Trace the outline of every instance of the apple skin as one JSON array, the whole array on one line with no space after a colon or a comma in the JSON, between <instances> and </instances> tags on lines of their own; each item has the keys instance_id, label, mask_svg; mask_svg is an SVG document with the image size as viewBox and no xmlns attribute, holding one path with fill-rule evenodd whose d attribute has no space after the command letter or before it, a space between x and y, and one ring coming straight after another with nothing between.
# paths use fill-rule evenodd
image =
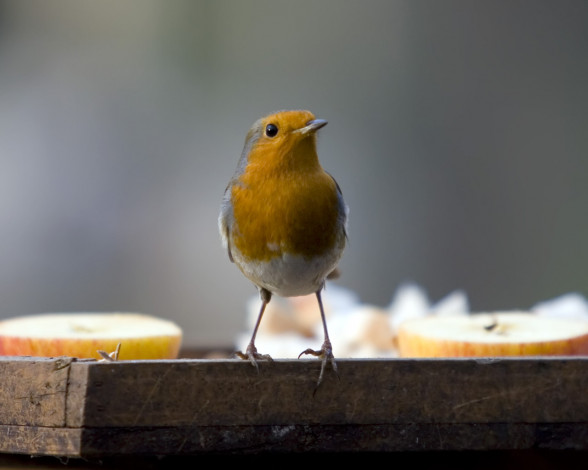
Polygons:
<instances>
[{"instance_id":1,"label":"apple skin","mask_svg":"<svg viewBox=\"0 0 588 470\"><path fill-rule=\"evenodd\" d=\"M538 317L534 314L518 312L501 312L494 314L480 314L449 316L433 316L407 321L400 325L397 338L400 357L484 357L509 356L543 356L588 355L588 321ZM489 328L496 321L497 328Z\"/></svg>"},{"instance_id":2,"label":"apple skin","mask_svg":"<svg viewBox=\"0 0 588 470\"><path fill-rule=\"evenodd\" d=\"M121 344L118 360L160 359L177 359L182 339L182 330L172 322L147 315L118 313L75 313L73 314L47 314L26 316L0 321L0 356L23 356L46 357L67 356L71 357L100 359L103 357L96 351L100 350L109 354L116 350L118 344ZM70 326L71 322L85 326L87 321L91 321L90 327L84 326L78 330L72 330ZM52 323L50 332L43 329L48 323Z\"/></svg>"},{"instance_id":3,"label":"apple skin","mask_svg":"<svg viewBox=\"0 0 588 470\"><path fill-rule=\"evenodd\" d=\"M81 358L92 358L99 359L103 358L96 352L100 350L110 353L116 350L118 343L122 343L118 359L123 360L158 359L172 359L177 358L181 341L178 337L161 336L146 338L123 338L119 340L105 339L65 339L57 338L53 339L16 337L0 337L0 356L24 356L47 357L67 356Z\"/></svg>"}]
</instances>

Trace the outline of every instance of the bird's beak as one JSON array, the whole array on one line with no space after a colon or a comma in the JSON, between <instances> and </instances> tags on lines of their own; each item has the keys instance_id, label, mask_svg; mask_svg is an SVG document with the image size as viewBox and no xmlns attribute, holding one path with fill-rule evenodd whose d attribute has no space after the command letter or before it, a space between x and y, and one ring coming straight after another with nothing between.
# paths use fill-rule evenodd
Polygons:
<instances>
[{"instance_id":1,"label":"bird's beak","mask_svg":"<svg viewBox=\"0 0 588 470\"><path fill-rule=\"evenodd\" d=\"M328 121L321 119L315 119L308 122L305 127L303 127L295 131L304 135L310 134L315 132L326 125Z\"/></svg>"}]
</instances>

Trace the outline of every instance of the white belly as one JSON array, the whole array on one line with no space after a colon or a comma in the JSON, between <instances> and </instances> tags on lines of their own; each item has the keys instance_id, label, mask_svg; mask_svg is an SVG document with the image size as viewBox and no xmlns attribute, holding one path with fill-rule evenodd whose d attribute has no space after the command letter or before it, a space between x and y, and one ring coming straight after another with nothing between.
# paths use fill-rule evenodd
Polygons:
<instances>
[{"instance_id":1,"label":"white belly","mask_svg":"<svg viewBox=\"0 0 588 470\"><path fill-rule=\"evenodd\" d=\"M284 254L273 258L268 261L252 261L244 259L239 252L233 252L233 258L245 276L258 286L264 288L277 295L284 297L299 296L314 293L321 289L327 276L335 269L343 251L343 247L331 251L328 256L317 257L309 259L301 256Z\"/></svg>"}]
</instances>

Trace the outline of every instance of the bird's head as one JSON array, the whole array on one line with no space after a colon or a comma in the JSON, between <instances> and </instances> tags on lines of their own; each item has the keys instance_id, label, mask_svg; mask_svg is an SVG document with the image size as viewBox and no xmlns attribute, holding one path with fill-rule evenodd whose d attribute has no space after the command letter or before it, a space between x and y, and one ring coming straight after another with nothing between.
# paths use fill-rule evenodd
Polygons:
<instances>
[{"instance_id":1,"label":"bird's head","mask_svg":"<svg viewBox=\"0 0 588 470\"><path fill-rule=\"evenodd\" d=\"M282 111L268 115L256 121L247 135L242 157L246 160L246 164L262 165L267 168L305 170L311 170L319 165L316 150L316 132L327 124L326 120L316 119L312 112L301 110L294 110L290 111Z\"/></svg>"}]
</instances>

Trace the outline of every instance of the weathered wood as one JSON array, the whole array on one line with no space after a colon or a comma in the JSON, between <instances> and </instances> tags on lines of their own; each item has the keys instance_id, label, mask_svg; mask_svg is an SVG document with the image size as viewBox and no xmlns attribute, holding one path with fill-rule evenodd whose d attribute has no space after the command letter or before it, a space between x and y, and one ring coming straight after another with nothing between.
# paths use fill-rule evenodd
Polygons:
<instances>
[{"instance_id":1,"label":"weathered wood","mask_svg":"<svg viewBox=\"0 0 588 470\"><path fill-rule=\"evenodd\" d=\"M39 455L74 456L80 456L81 443L82 429L78 428L27 426L12 426L0 425L0 453Z\"/></svg>"},{"instance_id":2,"label":"weathered wood","mask_svg":"<svg viewBox=\"0 0 588 470\"><path fill-rule=\"evenodd\" d=\"M139 426L184 426L321 424L326 425L405 423L588 422L588 377L585 360L576 358L546 359L525 359L467 360L339 360L339 379L329 370L320 389L313 393L320 366L317 361L278 361L262 365L259 374L249 363L239 360L138 361L134 362L73 364L88 368L88 383L83 421L86 426L96 427Z\"/></svg>"},{"instance_id":3,"label":"weathered wood","mask_svg":"<svg viewBox=\"0 0 588 470\"><path fill-rule=\"evenodd\" d=\"M76 362L70 369L68 377L68 389L67 400L65 406L65 426L77 428L87 425L84 421L86 402L86 398L88 390L88 373L91 368L83 364L98 364L98 363L86 361L87 362Z\"/></svg>"},{"instance_id":4,"label":"weathered wood","mask_svg":"<svg viewBox=\"0 0 588 470\"><path fill-rule=\"evenodd\" d=\"M295 425L281 426L226 426L155 428L55 428L8 426L0 426L0 451L34 455L51 455L69 457L97 458L105 456L139 456L162 455L185 456L213 453L220 454L253 454L263 452L415 452L469 450L482 451L535 449L554 450L587 450L588 430L584 423L545 424L511 423L473 424L416 424L348 426Z\"/></svg>"},{"instance_id":5,"label":"weathered wood","mask_svg":"<svg viewBox=\"0 0 588 470\"><path fill-rule=\"evenodd\" d=\"M50 359L14 358L0 357L0 424L5 424L35 426L51 426L58 427L66 425L65 406L69 368L73 359L68 357Z\"/></svg>"},{"instance_id":6,"label":"weathered wood","mask_svg":"<svg viewBox=\"0 0 588 470\"><path fill-rule=\"evenodd\" d=\"M346 426L334 425L233 426L186 427L160 428L94 428L85 430L82 440L82 455L87 457L103 455L174 455L178 456L199 455L213 452L224 454L254 454L262 452L413 452L467 450L483 451L533 449L558 450L587 450L588 430L584 423L549 424L508 423L464 424L429 424L415 423L407 424Z\"/></svg>"},{"instance_id":7,"label":"weathered wood","mask_svg":"<svg viewBox=\"0 0 588 470\"><path fill-rule=\"evenodd\" d=\"M339 378L329 369L322 385L314 394L320 363L315 360L281 360L261 364L259 373L245 360L122 361L118 362L75 361L70 358L0 358L0 452L77 457L121 455L199 455L209 453L253 453L262 451L319 452L564 449L588 450L588 357L543 358L491 359L384 359L380 360L338 359Z\"/></svg>"}]
</instances>

